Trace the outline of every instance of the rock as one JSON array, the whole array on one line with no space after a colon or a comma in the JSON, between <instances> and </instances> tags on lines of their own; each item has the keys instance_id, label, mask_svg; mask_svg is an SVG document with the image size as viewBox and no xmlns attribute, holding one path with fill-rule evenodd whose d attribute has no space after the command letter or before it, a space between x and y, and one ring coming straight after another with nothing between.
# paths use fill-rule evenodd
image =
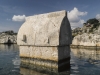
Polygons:
<instances>
[{"instance_id":1,"label":"rock","mask_svg":"<svg viewBox=\"0 0 100 75\"><path fill-rule=\"evenodd\" d=\"M72 34L74 34L73 38L72 45L83 45L83 46L100 46L100 24L99 23L92 23L91 25L90 23L84 23L83 27L82 28L76 28L74 30L72 30ZM94 20L94 19L93 19ZM92 21L91 22L92 22ZM94 21L93 21L94 22ZM76 32L75 32L76 31ZM80 33L79 33L80 32Z\"/></svg>"},{"instance_id":2,"label":"rock","mask_svg":"<svg viewBox=\"0 0 100 75\"><path fill-rule=\"evenodd\" d=\"M90 46L100 46L100 35L96 34L90 34L84 33L84 34L76 36L73 38L72 45L77 45Z\"/></svg>"},{"instance_id":3,"label":"rock","mask_svg":"<svg viewBox=\"0 0 100 75\"><path fill-rule=\"evenodd\" d=\"M11 32L7 31L0 33L0 43L5 44L11 43L9 44L13 43L17 43L17 35Z\"/></svg>"}]
</instances>

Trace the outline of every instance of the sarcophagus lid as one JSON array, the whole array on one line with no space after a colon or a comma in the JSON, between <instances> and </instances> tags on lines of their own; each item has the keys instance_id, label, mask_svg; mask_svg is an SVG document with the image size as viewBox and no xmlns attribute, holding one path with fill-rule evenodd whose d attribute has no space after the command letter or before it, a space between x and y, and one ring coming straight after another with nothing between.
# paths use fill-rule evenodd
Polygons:
<instances>
[{"instance_id":1,"label":"sarcophagus lid","mask_svg":"<svg viewBox=\"0 0 100 75\"><path fill-rule=\"evenodd\" d=\"M67 13L64 9L63 11L60 11L48 13L36 15L27 17L26 20L20 28L18 33L17 40L17 44L20 45L27 45L42 46L58 46L67 45L71 44L72 40L72 37L70 24L67 17Z\"/></svg>"}]
</instances>

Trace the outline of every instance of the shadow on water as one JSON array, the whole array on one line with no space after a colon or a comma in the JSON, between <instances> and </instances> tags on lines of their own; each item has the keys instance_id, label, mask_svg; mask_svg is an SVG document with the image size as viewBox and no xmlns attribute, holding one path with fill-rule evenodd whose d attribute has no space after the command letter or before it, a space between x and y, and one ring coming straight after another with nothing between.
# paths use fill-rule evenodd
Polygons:
<instances>
[{"instance_id":1,"label":"shadow on water","mask_svg":"<svg viewBox=\"0 0 100 75\"><path fill-rule=\"evenodd\" d=\"M70 75L70 68L68 68L68 65L71 65L67 63L67 64L64 63L62 64L60 63L60 65L63 65L64 64L65 65L60 67L60 68L64 68L59 70L59 72L58 72L58 69L54 67L52 67L53 66L57 65L57 62L49 61L48 60L45 60L45 61L44 60L41 60L41 61L37 59L34 59L34 62L33 59L31 60L31 59L25 59L25 58L21 58L21 61L26 61L26 62L30 61L30 62L33 62L34 63L48 64L48 66L41 66L41 65L37 65L37 64L31 64L31 63L29 63L27 64L27 63L21 63L21 65L20 65L20 73L24 75L31 75L34 74L34 72L37 73L36 75ZM26 73L26 72L28 72ZM49 67L48 66L49 66ZM51 67L50 66L51 66Z\"/></svg>"},{"instance_id":2,"label":"shadow on water","mask_svg":"<svg viewBox=\"0 0 100 75\"><path fill-rule=\"evenodd\" d=\"M9 47L7 48L10 49L12 44L5 44Z\"/></svg>"},{"instance_id":3,"label":"shadow on water","mask_svg":"<svg viewBox=\"0 0 100 75\"><path fill-rule=\"evenodd\" d=\"M10 43L5 43L3 44L9 48L7 49L11 49L11 46L14 44Z\"/></svg>"},{"instance_id":4,"label":"shadow on water","mask_svg":"<svg viewBox=\"0 0 100 75\"><path fill-rule=\"evenodd\" d=\"M55 73L51 71L52 72L47 72L46 70L44 71L38 71L27 68L20 67L20 74L23 75L70 75L70 72L66 71L61 72L57 72Z\"/></svg>"},{"instance_id":5,"label":"shadow on water","mask_svg":"<svg viewBox=\"0 0 100 75\"><path fill-rule=\"evenodd\" d=\"M58 72L69 71L70 71L70 47L68 46L64 46L66 47L58 47ZM62 58L63 58L63 59L62 60Z\"/></svg>"}]
</instances>

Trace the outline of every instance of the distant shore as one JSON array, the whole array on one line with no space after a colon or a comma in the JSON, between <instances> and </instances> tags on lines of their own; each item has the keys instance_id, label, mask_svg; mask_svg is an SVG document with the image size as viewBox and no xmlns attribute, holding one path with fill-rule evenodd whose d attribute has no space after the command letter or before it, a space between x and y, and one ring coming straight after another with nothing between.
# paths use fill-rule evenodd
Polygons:
<instances>
[{"instance_id":1,"label":"distant shore","mask_svg":"<svg viewBox=\"0 0 100 75\"><path fill-rule=\"evenodd\" d=\"M0 44L13 44L17 43L17 33L13 32L15 31L10 30L8 31L0 32Z\"/></svg>"}]
</instances>

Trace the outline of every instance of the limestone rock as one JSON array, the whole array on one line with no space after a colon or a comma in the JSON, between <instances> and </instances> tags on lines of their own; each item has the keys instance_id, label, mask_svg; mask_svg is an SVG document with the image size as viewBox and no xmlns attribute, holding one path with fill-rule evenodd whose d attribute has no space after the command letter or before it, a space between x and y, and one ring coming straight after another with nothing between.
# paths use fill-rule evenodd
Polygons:
<instances>
[{"instance_id":1,"label":"limestone rock","mask_svg":"<svg viewBox=\"0 0 100 75\"><path fill-rule=\"evenodd\" d=\"M72 43L73 45L77 45L90 46L100 46L100 35L96 34L89 34L85 33L81 35L79 35L74 37Z\"/></svg>"},{"instance_id":2,"label":"limestone rock","mask_svg":"<svg viewBox=\"0 0 100 75\"><path fill-rule=\"evenodd\" d=\"M92 23L84 23L84 24L82 28L75 28L73 31L72 29L73 38L72 45L77 45L90 46L100 46L100 23L97 22L97 23L93 21L90 21L94 23L90 24ZM91 18L91 20L92 20L92 19ZM93 18L93 20L94 20L94 19ZM97 21L97 20L96 19L96 21Z\"/></svg>"},{"instance_id":3,"label":"limestone rock","mask_svg":"<svg viewBox=\"0 0 100 75\"><path fill-rule=\"evenodd\" d=\"M54 46L63 45L67 45L71 44L72 40L71 33L71 29L70 24L67 17L67 12L65 11L57 11L59 12L54 12L43 14L38 15L30 16L26 18L26 22L23 24L19 30L17 38L18 39L17 41L18 45L27 45L42 46Z\"/></svg>"},{"instance_id":4,"label":"limestone rock","mask_svg":"<svg viewBox=\"0 0 100 75\"><path fill-rule=\"evenodd\" d=\"M13 34L11 35L7 33L3 32L4 33L0 33L0 43L5 44L3 43L8 43L6 44L11 43L17 43L17 35Z\"/></svg>"}]
</instances>

